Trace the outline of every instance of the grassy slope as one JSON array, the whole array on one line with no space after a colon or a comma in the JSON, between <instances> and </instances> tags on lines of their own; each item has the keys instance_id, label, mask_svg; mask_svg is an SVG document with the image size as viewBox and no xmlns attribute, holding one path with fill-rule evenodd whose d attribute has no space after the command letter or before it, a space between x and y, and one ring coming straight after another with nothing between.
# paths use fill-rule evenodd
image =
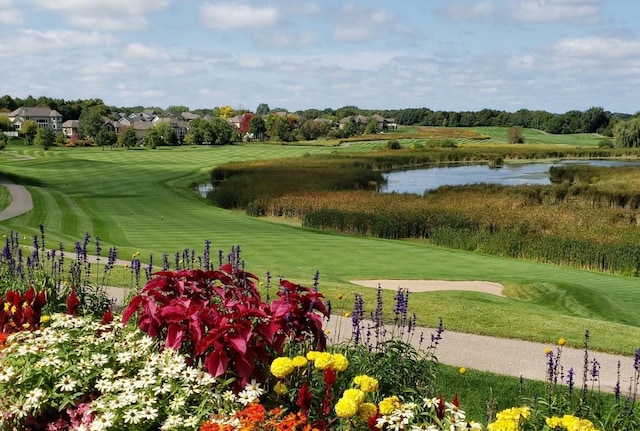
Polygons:
<instances>
[{"instance_id":1,"label":"grassy slope","mask_svg":"<svg viewBox=\"0 0 640 431\"><path fill-rule=\"evenodd\" d=\"M285 157L342 150L333 148L259 145L212 148L178 148L144 151L85 149L54 149L46 153L34 148L14 147L0 156L5 172L40 179L44 186L30 186L36 209L28 214L0 223L0 232L15 230L29 236L37 233L39 223L44 224L49 247L56 247L61 240L69 248L87 232L101 237L103 249L115 244L123 258L138 250L144 258L152 253L157 266L163 253L172 255L186 247L202 251L204 239L211 239L214 248L227 252L232 245L241 245L248 270L262 276L266 271L308 284L317 270L321 273L321 289L332 299L339 292L362 291L370 307L375 306L374 291L349 284L349 280L365 278L431 279L477 279L503 282L512 298L500 298L482 294L451 292L412 294L411 308L419 311L419 324L432 325L441 315L448 329L551 342L561 335L579 347L585 329L591 329L593 348L632 354L640 337L639 297L635 293L640 286L640 280L434 248L420 243L333 235L253 218L208 206L194 194L184 191L191 182L207 180L210 167L233 160ZM385 301L391 304L393 292L385 292Z\"/></svg>"},{"instance_id":2,"label":"grassy slope","mask_svg":"<svg viewBox=\"0 0 640 431\"><path fill-rule=\"evenodd\" d=\"M10 205L11 201L11 197L8 191L5 187L0 187L0 211L6 208Z\"/></svg>"}]
</instances>

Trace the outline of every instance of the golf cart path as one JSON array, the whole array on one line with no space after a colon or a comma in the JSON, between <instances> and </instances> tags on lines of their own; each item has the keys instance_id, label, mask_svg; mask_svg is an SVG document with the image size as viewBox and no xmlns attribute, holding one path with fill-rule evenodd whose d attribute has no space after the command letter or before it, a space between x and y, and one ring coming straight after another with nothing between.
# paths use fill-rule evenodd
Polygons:
<instances>
[{"instance_id":1,"label":"golf cart path","mask_svg":"<svg viewBox=\"0 0 640 431\"><path fill-rule=\"evenodd\" d=\"M11 196L11 202L9 206L0 212L0 221L2 221L21 215L30 211L33 209L33 203L31 195L24 186L15 184L6 178L0 177L0 186L6 187Z\"/></svg>"},{"instance_id":2,"label":"golf cart path","mask_svg":"<svg viewBox=\"0 0 640 431\"><path fill-rule=\"evenodd\" d=\"M548 360L544 349L551 348L556 355L557 351L552 340L548 344L448 331L445 323L445 332L434 353L438 360L444 364L534 380L545 380ZM438 280L356 280L351 283L367 288L407 289L411 292L425 292L437 290L472 290L490 294L501 295L502 288L499 284L482 281L463 281L453 282ZM588 361L597 360L600 365L599 372L599 381L595 385L605 391L610 392L616 384L619 363L621 391L625 394L634 376L634 358L589 351ZM29 212L33 207L33 201L27 189L0 176L0 186L6 187L12 196L11 204L0 213L0 221L4 220ZM561 362L565 375L570 368L574 368L576 387L581 388L585 354L584 350L564 347L561 354ZM333 314L326 324L326 329L332 342L339 342L351 337L353 329L351 319ZM420 334L424 334L427 344L435 330L431 328L417 327L411 343L418 347ZM119 288L108 288L108 294L121 304L125 291ZM567 340L574 345L580 345L583 340ZM591 336L606 336L606 334L594 334ZM559 339L564 334L558 334Z\"/></svg>"}]
</instances>

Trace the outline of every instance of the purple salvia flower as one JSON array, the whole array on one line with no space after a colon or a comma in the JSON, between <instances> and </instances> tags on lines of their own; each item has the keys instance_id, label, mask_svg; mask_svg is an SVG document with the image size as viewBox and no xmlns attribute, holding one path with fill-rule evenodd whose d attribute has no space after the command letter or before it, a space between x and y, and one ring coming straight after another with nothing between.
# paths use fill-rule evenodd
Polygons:
<instances>
[{"instance_id":1,"label":"purple salvia flower","mask_svg":"<svg viewBox=\"0 0 640 431\"><path fill-rule=\"evenodd\" d=\"M621 362L622 361L618 360L617 365L617 378L616 383L614 387L614 394L616 402L617 403L619 403L620 399L621 386L620 383L620 376Z\"/></svg>"},{"instance_id":2,"label":"purple salvia flower","mask_svg":"<svg viewBox=\"0 0 640 431\"><path fill-rule=\"evenodd\" d=\"M359 293L355 293L354 304L354 308L351 316L352 324L352 337L353 341L357 344L361 341L361 337L362 323L364 316L364 302L362 297Z\"/></svg>"},{"instance_id":3,"label":"purple salvia flower","mask_svg":"<svg viewBox=\"0 0 640 431\"><path fill-rule=\"evenodd\" d=\"M162 256L163 267L163 271L165 271L169 270L169 266L170 266L168 258L168 254L164 253Z\"/></svg>"},{"instance_id":4,"label":"purple salvia flower","mask_svg":"<svg viewBox=\"0 0 640 431\"><path fill-rule=\"evenodd\" d=\"M598 380L600 373L600 363L595 359L592 360L592 361L590 373L591 379L593 381L598 381Z\"/></svg>"},{"instance_id":5,"label":"purple salvia flower","mask_svg":"<svg viewBox=\"0 0 640 431\"><path fill-rule=\"evenodd\" d=\"M568 394L572 396L574 385L575 385L574 376L574 371L573 367L571 367L568 372L566 378L566 383L568 387Z\"/></svg>"},{"instance_id":6,"label":"purple salvia flower","mask_svg":"<svg viewBox=\"0 0 640 431\"><path fill-rule=\"evenodd\" d=\"M210 251L211 241L207 239L205 242L204 253L203 257L204 263L204 267L205 271L208 271L212 269L211 267L210 256Z\"/></svg>"},{"instance_id":7,"label":"purple salvia flower","mask_svg":"<svg viewBox=\"0 0 640 431\"><path fill-rule=\"evenodd\" d=\"M181 269L180 260L180 256L179 252L176 252L175 257L175 270L178 271Z\"/></svg>"},{"instance_id":8,"label":"purple salvia flower","mask_svg":"<svg viewBox=\"0 0 640 431\"><path fill-rule=\"evenodd\" d=\"M97 236L96 235L95 242L95 252L98 259L100 258L102 249L100 245L100 238Z\"/></svg>"},{"instance_id":9,"label":"purple salvia flower","mask_svg":"<svg viewBox=\"0 0 640 431\"><path fill-rule=\"evenodd\" d=\"M44 226L41 224L40 223L39 228L41 237L41 241L42 251L44 251L45 247L45 235Z\"/></svg>"},{"instance_id":10,"label":"purple salvia flower","mask_svg":"<svg viewBox=\"0 0 640 431\"><path fill-rule=\"evenodd\" d=\"M431 333L431 345L433 346L437 346L442 339L442 333L444 332L443 321L442 317L439 317L439 323L437 328L435 334Z\"/></svg>"},{"instance_id":11,"label":"purple salvia flower","mask_svg":"<svg viewBox=\"0 0 640 431\"><path fill-rule=\"evenodd\" d=\"M634 368L636 372L640 372L640 348L635 351L635 352L633 368Z\"/></svg>"},{"instance_id":12,"label":"purple salvia flower","mask_svg":"<svg viewBox=\"0 0 640 431\"><path fill-rule=\"evenodd\" d=\"M218 261L219 267L221 267L223 263L223 259L224 253L222 249L219 249L218 254Z\"/></svg>"}]
</instances>

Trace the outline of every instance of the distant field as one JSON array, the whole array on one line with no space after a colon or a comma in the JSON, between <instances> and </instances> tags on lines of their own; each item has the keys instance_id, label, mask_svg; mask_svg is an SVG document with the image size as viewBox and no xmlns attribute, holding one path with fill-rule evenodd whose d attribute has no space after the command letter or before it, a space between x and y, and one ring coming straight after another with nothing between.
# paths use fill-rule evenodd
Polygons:
<instances>
[{"instance_id":1,"label":"distant field","mask_svg":"<svg viewBox=\"0 0 640 431\"><path fill-rule=\"evenodd\" d=\"M191 185L209 180L211 167L236 160L281 158L352 150L371 151L371 146L352 142L349 147L288 146L252 144L221 147L181 147L152 150L135 150L87 148L55 148L46 152L36 148L13 145L0 154L0 169L5 173L23 177L34 185L28 186L36 208L32 212L0 223L0 233L6 236L12 229L29 238L37 233L40 223L45 226L48 247L56 248L61 241L70 250L86 233L100 237L103 250L116 245L120 257L126 259L139 250L144 264L152 253L156 269L166 253L172 262L176 253L186 248L202 251L204 240L211 240L213 249L227 253L232 246L240 245L248 270L263 278L268 270L275 278L283 276L308 285L319 270L321 290L334 301L338 293L363 292L369 308L375 305L375 291L350 284L353 279L416 279L485 280L504 283L513 294L509 299L480 294L445 292L412 295L410 308L418 313L419 325L434 325L442 315L447 329L550 342L563 335L571 344L580 345L585 327L592 330L592 346L597 349L633 353L640 338L640 326L626 325L617 320L616 313L627 317L640 308L640 279L622 277L441 249L416 242L383 240L330 234L254 218L210 206L189 189ZM386 301L392 302L393 292L385 292ZM612 302L604 307L599 298Z\"/></svg>"},{"instance_id":2,"label":"distant field","mask_svg":"<svg viewBox=\"0 0 640 431\"><path fill-rule=\"evenodd\" d=\"M553 135L536 129L523 129L523 134L525 138L525 144L549 144L560 145L577 146L581 147L586 146L597 146L600 141L603 137L592 134ZM490 141L505 143L507 140L507 128L501 127L478 127L471 129L477 132L490 137Z\"/></svg>"}]
</instances>

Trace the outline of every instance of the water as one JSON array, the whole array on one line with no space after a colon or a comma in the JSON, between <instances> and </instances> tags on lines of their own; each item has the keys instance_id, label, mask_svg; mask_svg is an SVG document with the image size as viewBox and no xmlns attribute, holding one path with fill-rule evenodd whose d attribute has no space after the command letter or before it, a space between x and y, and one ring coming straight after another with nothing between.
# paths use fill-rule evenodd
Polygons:
<instances>
[{"instance_id":1,"label":"water","mask_svg":"<svg viewBox=\"0 0 640 431\"><path fill-rule=\"evenodd\" d=\"M389 172L383 175L387 182L381 189L381 193L409 193L422 195L425 191L432 190L445 185L451 186L482 183L508 185L538 184L545 185L550 184L549 175L549 167L574 163L588 164L594 166L640 166L640 162L601 160L563 160L548 163L512 164L505 164L499 168L491 168L487 165L471 165L423 168Z\"/></svg>"}]
</instances>

